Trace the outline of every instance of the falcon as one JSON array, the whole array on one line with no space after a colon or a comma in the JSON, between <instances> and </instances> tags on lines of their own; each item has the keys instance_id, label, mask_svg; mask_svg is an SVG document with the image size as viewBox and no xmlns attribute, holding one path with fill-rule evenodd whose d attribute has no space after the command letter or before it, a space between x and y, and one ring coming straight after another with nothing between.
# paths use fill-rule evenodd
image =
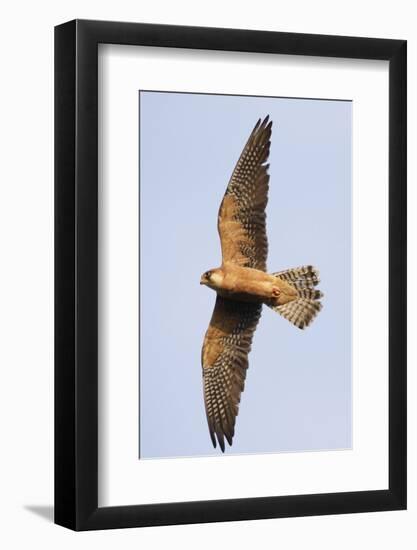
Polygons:
<instances>
[{"instance_id":1,"label":"falcon","mask_svg":"<svg viewBox=\"0 0 417 550\"><path fill-rule=\"evenodd\" d=\"M272 125L268 115L263 121L259 119L250 135L231 176L218 213L218 232L220 237L222 256L222 266L207 271L202 275L200 283L214 290L217 295L214 309L202 348L202 364L205 408L211 440L215 448L218 443L223 453L225 449L225 440L232 445L240 400L244 387L253 336L265 304L300 329L308 327L320 310L322 293L315 288L319 281L318 270L309 265L272 273L267 272L266 264L268 248L265 210L268 199L269 178L267 161L270 153Z\"/></svg>"}]
</instances>

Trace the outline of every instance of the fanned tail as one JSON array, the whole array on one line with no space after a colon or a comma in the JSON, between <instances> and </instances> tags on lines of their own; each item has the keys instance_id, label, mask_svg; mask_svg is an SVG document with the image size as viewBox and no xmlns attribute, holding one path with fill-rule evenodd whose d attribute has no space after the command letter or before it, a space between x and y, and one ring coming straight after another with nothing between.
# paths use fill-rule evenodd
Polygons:
<instances>
[{"instance_id":1,"label":"fanned tail","mask_svg":"<svg viewBox=\"0 0 417 550\"><path fill-rule=\"evenodd\" d=\"M303 266L285 271L277 272L272 274L297 290L298 296L292 300L282 305L278 305L271 300L265 303L270 307L296 326L301 329L308 327L322 308L320 300L323 296L322 292L314 287L319 283L319 273L317 269L312 266Z\"/></svg>"},{"instance_id":2,"label":"fanned tail","mask_svg":"<svg viewBox=\"0 0 417 550\"><path fill-rule=\"evenodd\" d=\"M308 299L300 298L302 299L296 299L283 305L277 306L270 305L270 307L296 326L301 329L308 327L322 308L322 304L320 302Z\"/></svg>"}]
</instances>

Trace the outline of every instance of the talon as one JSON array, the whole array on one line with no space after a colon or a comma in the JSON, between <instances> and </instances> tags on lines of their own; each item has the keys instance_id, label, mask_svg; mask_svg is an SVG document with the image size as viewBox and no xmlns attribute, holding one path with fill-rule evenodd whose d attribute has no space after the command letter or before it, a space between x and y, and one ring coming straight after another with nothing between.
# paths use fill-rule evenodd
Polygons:
<instances>
[{"instance_id":1,"label":"talon","mask_svg":"<svg viewBox=\"0 0 417 550\"><path fill-rule=\"evenodd\" d=\"M272 292L272 296L276 298L278 298L281 294L281 292L279 288L277 287L273 287Z\"/></svg>"}]
</instances>

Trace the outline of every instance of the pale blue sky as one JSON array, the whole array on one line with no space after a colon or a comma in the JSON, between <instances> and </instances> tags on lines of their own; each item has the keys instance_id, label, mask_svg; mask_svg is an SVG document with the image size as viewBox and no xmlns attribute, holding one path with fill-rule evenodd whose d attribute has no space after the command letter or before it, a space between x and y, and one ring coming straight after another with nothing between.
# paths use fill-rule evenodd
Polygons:
<instances>
[{"instance_id":1,"label":"pale blue sky","mask_svg":"<svg viewBox=\"0 0 417 550\"><path fill-rule=\"evenodd\" d=\"M204 408L200 359L202 342L214 307L215 292L198 284L201 273L221 264L220 246L216 228L218 208L235 164L257 119L268 114L273 121L272 143L270 157L270 189L267 210L267 230L269 242L268 270L272 272L309 263L318 266L321 276L320 289L324 292L323 309L311 327L302 332L265 306L255 335L232 448L226 447L226 454L299 451L350 448L351 441L351 102L340 101L150 92L140 93L140 458L179 456L220 455L219 449L213 449L208 431Z\"/></svg>"}]
</instances>

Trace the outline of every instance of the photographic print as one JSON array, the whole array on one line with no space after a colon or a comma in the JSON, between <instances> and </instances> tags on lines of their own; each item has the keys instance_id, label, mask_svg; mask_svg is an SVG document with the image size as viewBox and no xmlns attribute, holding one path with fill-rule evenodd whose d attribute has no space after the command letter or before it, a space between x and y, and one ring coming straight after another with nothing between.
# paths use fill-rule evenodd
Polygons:
<instances>
[{"instance_id":1,"label":"photographic print","mask_svg":"<svg viewBox=\"0 0 417 550\"><path fill-rule=\"evenodd\" d=\"M55 523L76 531L399 510L407 507L406 398L406 95L407 41L400 40L101 21L72 20L55 28Z\"/></svg>"},{"instance_id":2,"label":"photographic print","mask_svg":"<svg viewBox=\"0 0 417 550\"><path fill-rule=\"evenodd\" d=\"M348 449L352 446L351 373L351 138L352 101L323 99L241 96L173 92L139 91L140 300L139 459L196 456L314 451Z\"/></svg>"}]
</instances>

